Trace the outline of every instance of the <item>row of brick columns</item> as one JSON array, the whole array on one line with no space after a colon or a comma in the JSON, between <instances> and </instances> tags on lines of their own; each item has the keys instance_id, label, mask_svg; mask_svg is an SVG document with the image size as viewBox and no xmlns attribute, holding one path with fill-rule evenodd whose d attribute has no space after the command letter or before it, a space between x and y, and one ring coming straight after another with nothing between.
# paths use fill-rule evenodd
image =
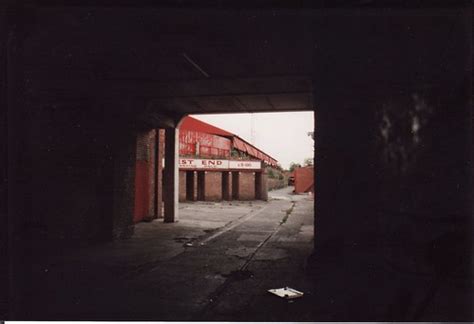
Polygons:
<instances>
[{"instance_id":1,"label":"row of brick columns","mask_svg":"<svg viewBox=\"0 0 474 324\"><path fill-rule=\"evenodd\" d=\"M135 206L133 219L134 223L144 220L150 220L161 217L167 223L178 221L178 204L180 199L190 201L201 200L199 201L220 199L225 200L245 200L250 199L267 200L266 174L264 170L254 171L250 170L242 171L202 171L190 170L185 172L185 185L181 190L186 191L180 194L180 176L178 160L179 156L179 128L165 128L139 133L136 142L137 149L129 152L136 152L135 193ZM210 191L215 193L210 196L208 172L211 172L214 179L218 176L216 186ZM248 176L255 173L252 192L247 192L252 185ZM117 217L121 219L125 221L125 217ZM117 198L123 200L123 196ZM122 205L120 211L124 210Z\"/></svg>"},{"instance_id":2,"label":"row of brick columns","mask_svg":"<svg viewBox=\"0 0 474 324\"><path fill-rule=\"evenodd\" d=\"M166 223L178 221L179 185L179 168L177 159L179 158L179 129L175 128L166 128L165 133L163 182L165 185L161 188L157 187L157 215L159 218L163 217ZM206 175L205 171L188 171L186 174L186 200L198 200L202 201L206 200L206 196L205 179ZM222 200L236 200L240 199L240 172L223 171L222 174ZM266 176L265 171L255 172L255 199L264 200L268 198L265 178ZM162 198L164 205L164 215L161 215L162 205ZM157 163L160 164L162 160L159 156ZM157 165L159 171L163 166ZM160 185L161 181L159 179L156 184ZM160 177L160 171L156 172ZM195 182L198 183L195 189Z\"/></svg>"},{"instance_id":3,"label":"row of brick columns","mask_svg":"<svg viewBox=\"0 0 474 324\"><path fill-rule=\"evenodd\" d=\"M186 192L185 199L188 201L202 201L207 200L206 189L206 171L186 171L185 176L185 188ZM240 176L240 172L236 171L221 171L221 190L222 200L237 200L241 199ZM267 194L266 181L264 181L265 174L262 170L261 172L255 172L255 194L254 198L258 200L267 200L268 195Z\"/></svg>"}]
</instances>

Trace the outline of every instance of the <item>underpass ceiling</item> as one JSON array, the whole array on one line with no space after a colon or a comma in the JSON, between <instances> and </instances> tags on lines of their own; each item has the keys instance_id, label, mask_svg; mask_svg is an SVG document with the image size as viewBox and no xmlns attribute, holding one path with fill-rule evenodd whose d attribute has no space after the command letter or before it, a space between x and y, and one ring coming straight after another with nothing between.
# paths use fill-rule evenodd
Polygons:
<instances>
[{"instance_id":1,"label":"underpass ceiling","mask_svg":"<svg viewBox=\"0 0 474 324\"><path fill-rule=\"evenodd\" d=\"M284 95L280 94L268 95L256 95L248 96L244 95L232 96L197 97L185 98L159 99L152 100L149 104L151 111L158 113L161 111L174 112L178 115L183 114L213 113L264 112L275 112L312 110L311 101L311 93L302 93L300 94L292 94Z\"/></svg>"},{"instance_id":2,"label":"underpass ceiling","mask_svg":"<svg viewBox=\"0 0 474 324\"><path fill-rule=\"evenodd\" d=\"M246 9L198 8L76 7L40 7L25 43L23 61L31 95L55 99L59 96L73 100L82 97L108 97L119 101L123 98L131 98L141 103L131 113L151 112L177 116L187 113L311 110L313 88L327 97L345 98L355 91L369 95L384 83L384 89L396 89L399 83L423 84L424 80L436 80L438 75L449 73L456 78L462 70L465 57L458 51L450 51L451 46L436 40L450 38L443 26L452 24L462 18L462 11L432 10L405 11L381 10L372 11L350 10L342 11L250 8ZM451 36L463 31L452 29Z\"/></svg>"},{"instance_id":3,"label":"underpass ceiling","mask_svg":"<svg viewBox=\"0 0 474 324\"><path fill-rule=\"evenodd\" d=\"M293 110L306 110L310 109L313 35L309 26L311 22L310 16L294 11L260 10L236 11L209 9L182 10L178 9L104 8L53 8L42 8L38 14L37 27L26 44L26 64L34 93L50 96L59 93L73 97L98 94L112 97L127 94L144 100L153 111L180 114L186 113Z\"/></svg>"}]
</instances>

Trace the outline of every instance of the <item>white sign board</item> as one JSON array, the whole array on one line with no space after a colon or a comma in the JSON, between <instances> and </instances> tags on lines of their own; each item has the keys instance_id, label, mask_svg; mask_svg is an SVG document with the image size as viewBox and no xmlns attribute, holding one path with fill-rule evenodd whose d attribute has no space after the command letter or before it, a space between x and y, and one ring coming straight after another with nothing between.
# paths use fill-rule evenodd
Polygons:
<instances>
[{"instance_id":1,"label":"white sign board","mask_svg":"<svg viewBox=\"0 0 474 324\"><path fill-rule=\"evenodd\" d=\"M228 167L228 160L224 160L204 159L181 158L179 160L179 168L182 169L227 169Z\"/></svg>"},{"instance_id":2,"label":"white sign board","mask_svg":"<svg viewBox=\"0 0 474 324\"><path fill-rule=\"evenodd\" d=\"M259 161L231 161L233 160L229 161L229 169L261 169L261 162Z\"/></svg>"},{"instance_id":3,"label":"white sign board","mask_svg":"<svg viewBox=\"0 0 474 324\"><path fill-rule=\"evenodd\" d=\"M216 169L220 170L227 169L249 169L253 170L257 169L261 169L261 161L239 161L229 160L207 159L179 158L179 169L191 169L189 170L198 169Z\"/></svg>"}]
</instances>

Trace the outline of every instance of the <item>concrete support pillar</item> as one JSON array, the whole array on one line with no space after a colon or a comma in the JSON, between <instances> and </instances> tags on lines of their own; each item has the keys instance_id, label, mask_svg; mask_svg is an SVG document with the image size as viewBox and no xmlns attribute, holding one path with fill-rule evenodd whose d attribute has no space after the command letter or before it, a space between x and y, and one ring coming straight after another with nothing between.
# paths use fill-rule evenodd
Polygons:
<instances>
[{"instance_id":1,"label":"concrete support pillar","mask_svg":"<svg viewBox=\"0 0 474 324\"><path fill-rule=\"evenodd\" d=\"M155 176L155 213L157 218L163 218L163 167L164 149L164 145L165 129L156 129L156 139L155 150L156 161L155 165L156 169Z\"/></svg>"},{"instance_id":2,"label":"concrete support pillar","mask_svg":"<svg viewBox=\"0 0 474 324\"><path fill-rule=\"evenodd\" d=\"M238 172L232 172L232 199L237 200L241 199L240 198L240 173Z\"/></svg>"},{"instance_id":3,"label":"concrete support pillar","mask_svg":"<svg viewBox=\"0 0 474 324\"><path fill-rule=\"evenodd\" d=\"M315 113L315 120L318 124L315 130L316 152L316 165L318 170L315 174L315 209L318 216L315 220L315 241L316 247L320 252L334 255L334 251L345 251L361 246L362 240L371 245L375 244L377 229L374 210L371 205L374 200L372 195L374 188L373 176L371 176L371 165L374 163L370 160L373 140L369 137L373 126L370 122L370 108L362 103L354 103L355 99L348 108L339 103L337 110L323 104L319 105ZM356 221L347 219L348 215L364 215ZM346 130L343 134L336 130L342 127ZM349 221L352 226L347 226Z\"/></svg>"},{"instance_id":4,"label":"concrete support pillar","mask_svg":"<svg viewBox=\"0 0 474 324\"><path fill-rule=\"evenodd\" d=\"M255 175L255 199L267 201L268 199L268 191L267 180L267 176L266 172L262 171L263 172L256 172Z\"/></svg>"},{"instance_id":5,"label":"concrete support pillar","mask_svg":"<svg viewBox=\"0 0 474 324\"><path fill-rule=\"evenodd\" d=\"M230 200L232 199L231 194L231 189L230 172L225 171L223 172L222 173L222 199L225 200Z\"/></svg>"},{"instance_id":6,"label":"concrete support pillar","mask_svg":"<svg viewBox=\"0 0 474 324\"><path fill-rule=\"evenodd\" d=\"M165 141L165 170L164 174L166 186L164 193L164 205L165 209L164 222L174 222L178 221L178 209L179 187L179 173L178 160L179 138L179 129L175 128L166 128Z\"/></svg>"},{"instance_id":7,"label":"concrete support pillar","mask_svg":"<svg viewBox=\"0 0 474 324\"><path fill-rule=\"evenodd\" d=\"M135 197L135 173L136 151L136 133L131 130L122 130L120 138L116 138L113 151L113 216L112 237L118 239L127 238L133 235L133 231L134 227L133 222L134 205Z\"/></svg>"},{"instance_id":8,"label":"concrete support pillar","mask_svg":"<svg viewBox=\"0 0 474 324\"><path fill-rule=\"evenodd\" d=\"M206 200L205 199L206 186L205 185L205 172L203 171L198 171L197 174L197 200L202 201Z\"/></svg>"},{"instance_id":9,"label":"concrete support pillar","mask_svg":"<svg viewBox=\"0 0 474 324\"><path fill-rule=\"evenodd\" d=\"M190 201L194 201L196 196L195 193L195 183L196 175L195 171L186 171L186 200Z\"/></svg>"}]
</instances>

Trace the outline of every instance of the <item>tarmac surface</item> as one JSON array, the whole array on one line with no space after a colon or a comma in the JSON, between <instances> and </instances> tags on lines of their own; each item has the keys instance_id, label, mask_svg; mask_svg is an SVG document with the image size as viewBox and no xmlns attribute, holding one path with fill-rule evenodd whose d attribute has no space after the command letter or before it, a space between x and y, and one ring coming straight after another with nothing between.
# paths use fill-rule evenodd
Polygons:
<instances>
[{"instance_id":1,"label":"tarmac surface","mask_svg":"<svg viewBox=\"0 0 474 324\"><path fill-rule=\"evenodd\" d=\"M307 321L313 320L312 307L314 292L311 280L305 273L305 263L313 248L313 196L292 194L292 187L269 192L269 201L209 202L180 203L180 217L178 223L164 223L160 220L135 225L135 234L131 239L112 242L104 245L79 249L59 255L51 256L44 262L37 263L31 270L34 290L30 295L29 313L23 314L25 319L124 320L207 320L230 321ZM297 299L288 300L269 294L268 289L290 287L303 292L304 296Z\"/></svg>"},{"instance_id":2,"label":"tarmac surface","mask_svg":"<svg viewBox=\"0 0 474 324\"><path fill-rule=\"evenodd\" d=\"M11 317L15 320L103 320L218 321L276 321L280 322L319 321L463 321L473 319L472 290L474 283L469 277L422 274L395 267L384 258L383 250L368 246L347 248L343 250L331 249L327 255L313 252L314 201L312 196L291 194L292 187L269 192L269 201L181 203L179 223L165 223L161 220L137 224L132 238L99 245L80 248L57 247L51 250L36 251L25 256L21 285L22 292L13 291L20 299ZM305 293L301 298L288 300L269 294L268 289L289 287Z\"/></svg>"}]
</instances>

